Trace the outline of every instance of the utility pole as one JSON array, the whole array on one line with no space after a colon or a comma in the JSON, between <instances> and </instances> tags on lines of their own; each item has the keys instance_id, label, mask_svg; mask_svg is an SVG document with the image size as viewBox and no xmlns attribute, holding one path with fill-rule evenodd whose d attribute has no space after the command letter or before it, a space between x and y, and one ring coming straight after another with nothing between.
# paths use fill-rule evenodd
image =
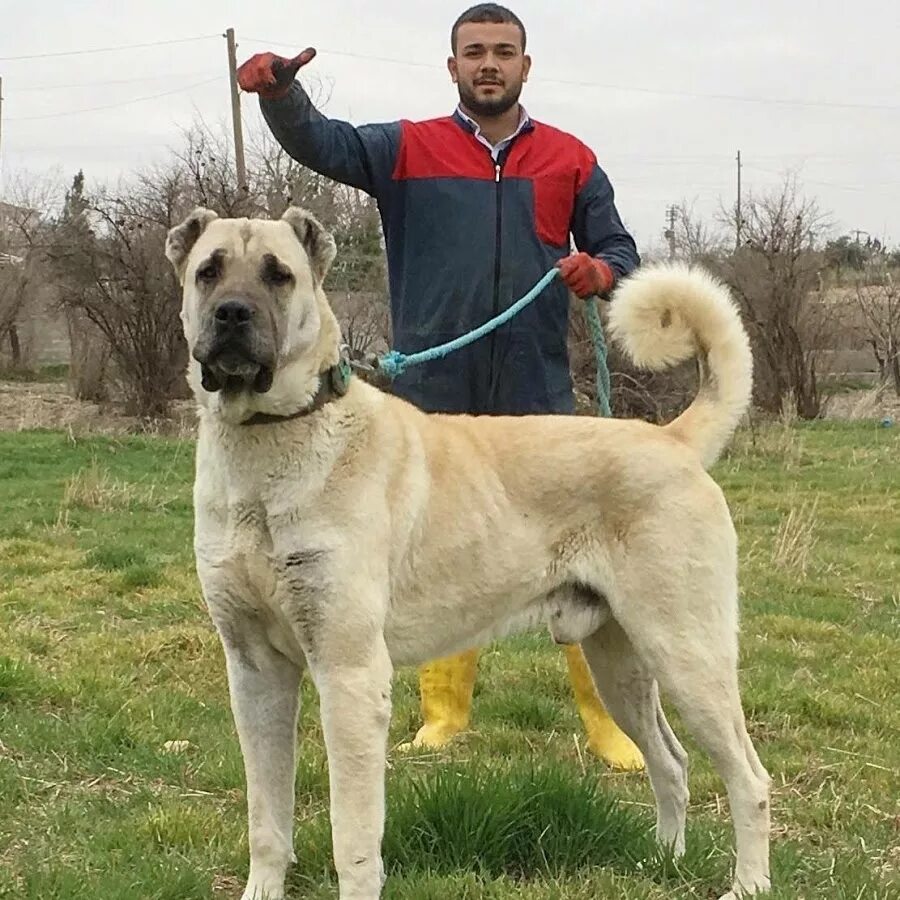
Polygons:
<instances>
[{"instance_id":1,"label":"utility pole","mask_svg":"<svg viewBox=\"0 0 900 900\"><path fill-rule=\"evenodd\" d=\"M737 150L737 193L736 216L736 249L739 250L741 246L742 234L742 168L741 151Z\"/></svg>"},{"instance_id":2,"label":"utility pole","mask_svg":"<svg viewBox=\"0 0 900 900\"><path fill-rule=\"evenodd\" d=\"M665 236L669 243L669 258L671 262L675 259L676 251L676 243L675 224L677 212L677 207L673 205L668 207L666 212L668 221L668 227L665 232Z\"/></svg>"},{"instance_id":3,"label":"utility pole","mask_svg":"<svg viewBox=\"0 0 900 900\"><path fill-rule=\"evenodd\" d=\"M4 211L4 207L2 203L2 195L0 195L0 242L4 242L6 237L6 224ZM3 99L2 84L2 76L0 76L0 138L2 138L2 103ZM3 174L2 155L2 143L0 143L0 189L3 185L2 178Z\"/></svg>"},{"instance_id":4,"label":"utility pole","mask_svg":"<svg viewBox=\"0 0 900 900\"><path fill-rule=\"evenodd\" d=\"M2 105L3 101L2 80L2 76L0 76L0 139L2 139ZM0 175L2 175L2 143L0 143Z\"/></svg>"},{"instance_id":5,"label":"utility pole","mask_svg":"<svg viewBox=\"0 0 900 900\"><path fill-rule=\"evenodd\" d=\"M227 40L232 113L236 168L239 192L246 192L248 188L247 181L242 128L239 91L237 79L237 67L235 33L233 28L228 28L225 36Z\"/></svg>"}]
</instances>

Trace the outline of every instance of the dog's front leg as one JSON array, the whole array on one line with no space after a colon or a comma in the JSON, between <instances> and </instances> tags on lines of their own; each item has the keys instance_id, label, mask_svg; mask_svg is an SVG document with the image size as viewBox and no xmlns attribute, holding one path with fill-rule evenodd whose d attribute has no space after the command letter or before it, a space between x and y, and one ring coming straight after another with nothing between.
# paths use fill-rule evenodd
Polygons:
<instances>
[{"instance_id":1,"label":"dog's front leg","mask_svg":"<svg viewBox=\"0 0 900 900\"><path fill-rule=\"evenodd\" d=\"M392 666L382 634L378 635L361 648L356 634L351 652L325 651L310 665L319 692L322 721L329 766L333 853L340 886L340 900L378 900L384 878L381 857L381 846L384 824L384 788L387 736L390 719Z\"/></svg>"},{"instance_id":2,"label":"dog's front leg","mask_svg":"<svg viewBox=\"0 0 900 900\"><path fill-rule=\"evenodd\" d=\"M300 679L304 667L284 656L270 644L257 619L247 616L239 622L230 621L220 632L225 653L232 710L243 756L246 776L249 828L250 868L248 883L241 900L283 900L286 870L293 857L292 825L294 800L295 755Z\"/></svg>"}]
</instances>

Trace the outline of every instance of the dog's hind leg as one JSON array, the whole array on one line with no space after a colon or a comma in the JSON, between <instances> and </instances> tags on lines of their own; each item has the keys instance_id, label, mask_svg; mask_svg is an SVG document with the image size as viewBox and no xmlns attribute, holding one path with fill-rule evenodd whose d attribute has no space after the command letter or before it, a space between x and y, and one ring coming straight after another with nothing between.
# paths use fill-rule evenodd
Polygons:
<instances>
[{"instance_id":1,"label":"dog's hind leg","mask_svg":"<svg viewBox=\"0 0 900 900\"><path fill-rule=\"evenodd\" d=\"M657 839L661 845L671 848L676 855L683 854L686 810L689 797L687 783L687 755L669 727L660 705L657 684L619 624L612 620L582 642L582 649L601 698L615 721L643 752L657 804Z\"/></svg>"},{"instance_id":2,"label":"dog's hind leg","mask_svg":"<svg viewBox=\"0 0 900 900\"><path fill-rule=\"evenodd\" d=\"M658 577L635 592L636 583L629 586L628 593L609 600L614 615L664 692L672 698L698 743L709 755L727 790L735 831L737 855L733 889L721 899L728 900L762 893L770 888L769 859L769 778L750 742L741 705L737 674L736 607L736 586L721 577L713 567L694 566L690 582L677 577L668 583Z\"/></svg>"},{"instance_id":3,"label":"dog's hind leg","mask_svg":"<svg viewBox=\"0 0 900 900\"><path fill-rule=\"evenodd\" d=\"M271 645L258 619L249 615L217 623L225 654L232 710L243 756L246 775L249 829L250 869L248 881L242 900L283 900L286 870L293 858L292 824L294 801L295 755L300 680L304 666L284 656Z\"/></svg>"}]
</instances>

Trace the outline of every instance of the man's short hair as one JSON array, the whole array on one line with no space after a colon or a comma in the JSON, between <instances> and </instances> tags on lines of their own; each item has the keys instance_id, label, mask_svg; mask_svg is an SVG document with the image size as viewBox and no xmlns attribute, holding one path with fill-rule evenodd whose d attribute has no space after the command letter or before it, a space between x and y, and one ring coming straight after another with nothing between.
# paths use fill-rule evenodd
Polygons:
<instances>
[{"instance_id":1,"label":"man's short hair","mask_svg":"<svg viewBox=\"0 0 900 900\"><path fill-rule=\"evenodd\" d=\"M457 50L457 34L460 26L467 23L515 24L520 31L522 40L522 49L524 53L526 42L526 33L524 25L517 15L507 8L495 3L480 3L470 8L461 14L454 24L451 31L451 48L455 57Z\"/></svg>"}]
</instances>

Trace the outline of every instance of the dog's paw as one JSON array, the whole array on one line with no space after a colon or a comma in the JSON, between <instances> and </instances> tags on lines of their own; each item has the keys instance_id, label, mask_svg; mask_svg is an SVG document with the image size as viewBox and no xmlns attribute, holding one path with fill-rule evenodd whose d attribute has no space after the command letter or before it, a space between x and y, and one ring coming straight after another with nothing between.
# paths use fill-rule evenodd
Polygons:
<instances>
[{"instance_id":1,"label":"dog's paw","mask_svg":"<svg viewBox=\"0 0 900 900\"><path fill-rule=\"evenodd\" d=\"M240 900L284 900L285 896L283 885L256 881L249 882Z\"/></svg>"},{"instance_id":2,"label":"dog's paw","mask_svg":"<svg viewBox=\"0 0 900 900\"><path fill-rule=\"evenodd\" d=\"M719 900L745 900L752 897L761 897L769 892L771 886L770 879L766 876L761 876L757 879L754 879L753 885L747 885L736 883L731 891L722 896Z\"/></svg>"}]
</instances>

